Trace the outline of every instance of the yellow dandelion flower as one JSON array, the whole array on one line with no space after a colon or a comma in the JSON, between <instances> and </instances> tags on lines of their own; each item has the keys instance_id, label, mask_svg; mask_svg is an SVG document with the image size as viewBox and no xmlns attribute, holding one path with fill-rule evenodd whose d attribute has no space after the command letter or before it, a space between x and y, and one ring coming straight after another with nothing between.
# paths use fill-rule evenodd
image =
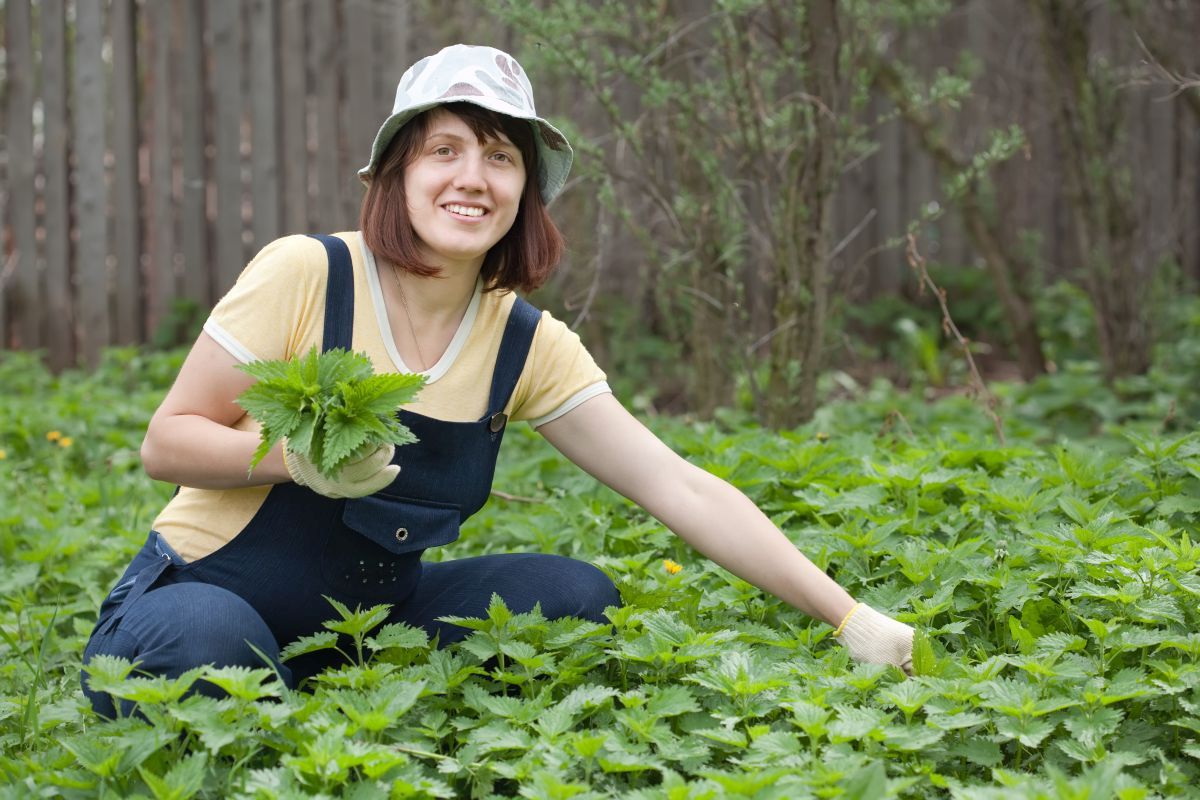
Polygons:
<instances>
[{"instance_id":1,"label":"yellow dandelion flower","mask_svg":"<svg viewBox=\"0 0 1200 800\"><path fill-rule=\"evenodd\" d=\"M682 565L669 559L663 559L663 567L667 573L674 575L678 573L683 569Z\"/></svg>"},{"instance_id":2,"label":"yellow dandelion flower","mask_svg":"<svg viewBox=\"0 0 1200 800\"><path fill-rule=\"evenodd\" d=\"M73 443L73 439L68 436L63 436L58 441L59 446L63 448L69 448Z\"/></svg>"},{"instance_id":3,"label":"yellow dandelion flower","mask_svg":"<svg viewBox=\"0 0 1200 800\"><path fill-rule=\"evenodd\" d=\"M814 435L818 442L823 442L827 441L830 437L828 433L822 432L818 432Z\"/></svg>"},{"instance_id":4,"label":"yellow dandelion flower","mask_svg":"<svg viewBox=\"0 0 1200 800\"><path fill-rule=\"evenodd\" d=\"M0 460L3 460L7 458L7 454L6 450L0 449Z\"/></svg>"},{"instance_id":5,"label":"yellow dandelion flower","mask_svg":"<svg viewBox=\"0 0 1200 800\"><path fill-rule=\"evenodd\" d=\"M62 437L61 431L56 430L52 430L46 433L46 440L53 442L59 441Z\"/></svg>"}]
</instances>

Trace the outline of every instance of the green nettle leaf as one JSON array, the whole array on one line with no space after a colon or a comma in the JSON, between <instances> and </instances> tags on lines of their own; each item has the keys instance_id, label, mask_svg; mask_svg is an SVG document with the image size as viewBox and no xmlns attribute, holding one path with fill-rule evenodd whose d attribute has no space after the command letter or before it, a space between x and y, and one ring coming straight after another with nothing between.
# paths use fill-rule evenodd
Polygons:
<instances>
[{"instance_id":1,"label":"green nettle leaf","mask_svg":"<svg viewBox=\"0 0 1200 800\"><path fill-rule=\"evenodd\" d=\"M883 698L901 710L905 715L907 720L911 721L912 715L919 709L931 698L936 694L933 690L912 680L908 680L898 684L883 693Z\"/></svg>"},{"instance_id":2,"label":"green nettle leaf","mask_svg":"<svg viewBox=\"0 0 1200 800\"><path fill-rule=\"evenodd\" d=\"M279 683L264 683L275 676L273 669L261 668L256 669L238 666L210 667L205 668L202 674L203 679L218 686L232 696L243 700L252 701L267 697L276 697L280 695Z\"/></svg>"},{"instance_id":3,"label":"green nettle leaf","mask_svg":"<svg viewBox=\"0 0 1200 800\"><path fill-rule=\"evenodd\" d=\"M844 783L845 793L841 796L847 800L872 800L886 796L887 778L887 773L882 763L874 760L867 768L858 771Z\"/></svg>"},{"instance_id":4,"label":"green nettle leaf","mask_svg":"<svg viewBox=\"0 0 1200 800\"><path fill-rule=\"evenodd\" d=\"M1015 739L1027 747L1036 747L1055 730L1056 726L1053 722L1047 720L1008 716L999 718L995 721L997 733L1007 739Z\"/></svg>"},{"instance_id":5,"label":"green nettle leaf","mask_svg":"<svg viewBox=\"0 0 1200 800\"><path fill-rule=\"evenodd\" d=\"M334 408L329 411L325 418L324 427L325 438L321 465L322 471L333 472L336 465L349 461L349 456L365 443L372 432L359 418L345 408Z\"/></svg>"},{"instance_id":6,"label":"green nettle leaf","mask_svg":"<svg viewBox=\"0 0 1200 800\"><path fill-rule=\"evenodd\" d=\"M135 663L121 657L101 654L92 657L87 663L86 669L88 685L95 692L111 693L123 691L126 680L136 667Z\"/></svg>"},{"instance_id":7,"label":"green nettle leaf","mask_svg":"<svg viewBox=\"0 0 1200 800\"><path fill-rule=\"evenodd\" d=\"M827 726L831 740L847 742L861 740L878 735L889 719L889 715L877 709L865 707L856 707L845 705L836 705L838 717Z\"/></svg>"},{"instance_id":8,"label":"green nettle leaf","mask_svg":"<svg viewBox=\"0 0 1200 800\"><path fill-rule=\"evenodd\" d=\"M115 774L122 755L120 751L110 747L102 741L81 736L61 741L62 746L73 755L80 766L102 778L111 777Z\"/></svg>"},{"instance_id":9,"label":"green nettle leaf","mask_svg":"<svg viewBox=\"0 0 1200 800\"><path fill-rule=\"evenodd\" d=\"M281 439L287 438L289 450L305 457L331 478L360 451L390 443L398 446L416 441L415 435L395 417L397 407L412 400L424 383L424 376L408 374L375 375L367 355L335 349L320 353L314 345L306 355L285 361L258 361L238 367L259 380L240 395L237 401L261 426L260 441L249 467L251 471Z\"/></svg>"},{"instance_id":10,"label":"green nettle leaf","mask_svg":"<svg viewBox=\"0 0 1200 800\"><path fill-rule=\"evenodd\" d=\"M177 678L173 679L162 676L130 678L110 692L115 696L139 703L165 703L177 701L183 697L203 672L203 668L194 668L183 673Z\"/></svg>"},{"instance_id":11,"label":"green nettle leaf","mask_svg":"<svg viewBox=\"0 0 1200 800\"><path fill-rule=\"evenodd\" d=\"M249 733L250 729L249 721L245 718L236 718L231 714L235 704L231 697L220 700L201 695L194 695L179 705L168 707L169 715L183 723L200 738L201 743L212 755Z\"/></svg>"},{"instance_id":12,"label":"green nettle leaf","mask_svg":"<svg viewBox=\"0 0 1200 800\"><path fill-rule=\"evenodd\" d=\"M390 649L406 650L413 649L426 649L429 645L429 635L422 629L412 627L402 623L394 623L383 626L375 636L367 638L364 642L372 649L378 651Z\"/></svg>"},{"instance_id":13,"label":"green nettle leaf","mask_svg":"<svg viewBox=\"0 0 1200 800\"><path fill-rule=\"evenodd\" d=\"M384 622L391 610L391 606L387 604L379 604L365 609L357 608L353 611L332 597L324 597L335 609L342 619L325 621L323 625L327 630L352 636L362 636Z\"/></svg>"},{"instance_id":14,"label":"green nettle leaf","mask_svg":"<svg viewBox=\"0 0 1200 800\"><path fill-rule=\"evenodd\" d=\"M413 705L421 695L425 687L425 682L408 683L397 681L387 681L366 694L356 691L340 691L334 694L334 703L360 728L373 732L378 732L393 726Z\"/></svg>"},{"instance_id":15,"label":"green nettle leaf","mask_svg":"<svg viewBox=\"0 0 1200 800\"><path fill-rule=\"evenodd\" d=\"M335 632L329 630L301 637L290 643L281 651L280 658L285 661L306 654L323 650L336 648L338 638Z\"/></svg>"},{"instance_id":16,"label":"green nettle leaf","mask_svg":"<svg viewBox=\"0 0 1200 800\"><path fill-rule=\"evenodd\" d=\"M139 773L157 800L187 800L195 795L202 788L207 761L207 754L202 752L192 754L174 765L165 776L159 776L140 766Z\"/></svg>"},{"instance_id":17,"label":"green nettle leaf","mask_svg":"<svg viewBox=\"0 0 1200 800\"><path fill-rule=\"evenodd\" d=\"M913 647L913 673L918 676L935 675L939 673L938 660L932 646L930 637L918 630L914 636Z\"/></svg>"}]
</instances>

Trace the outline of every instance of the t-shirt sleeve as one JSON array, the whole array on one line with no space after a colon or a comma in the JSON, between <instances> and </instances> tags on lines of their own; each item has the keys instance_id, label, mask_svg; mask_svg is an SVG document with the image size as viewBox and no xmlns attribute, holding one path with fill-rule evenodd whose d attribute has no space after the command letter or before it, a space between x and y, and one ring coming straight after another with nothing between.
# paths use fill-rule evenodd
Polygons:
<instances>
[{"instance_id":1,"label":"t-shirt sleeve","mask_svg":"<svg viewBox=\"0 0 1200 800\"><path fill-rule=\"evenodd\" d=\"M313 341L318 343L322 327L327 266L324 248L320 242L309 237L296 235L282 238L268 244L250 261L227 294L215 305L203 329L242 364L260 360L286 359L306 351Z\"/></svg>"},{"instance_id":2,"label":"t-shirt sleeve","mask_svg":"<svg viewBox=\"0 0 1200 800\"><path fill-rule=\"evenodd\" d=\"M512 416L513 420L527 420L534 428L556 419L592 397L611 392L604 373L581 342L580 337L548 312L543 312L527 358L525 367L515 390Z\"/></svg>"}]
</instances>

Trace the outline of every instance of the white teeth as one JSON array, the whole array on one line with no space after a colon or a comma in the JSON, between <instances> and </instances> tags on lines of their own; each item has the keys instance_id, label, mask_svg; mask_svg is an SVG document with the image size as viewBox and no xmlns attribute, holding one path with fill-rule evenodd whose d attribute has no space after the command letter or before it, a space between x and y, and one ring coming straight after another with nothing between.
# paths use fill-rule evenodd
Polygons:
<instances>
[{"instance_id":1,"label":"white teeth","mask_svg":"<svg viewBox=\"0 0 1200 800\"><path fill-rule=\"evenodd\" d=\"M454 204L449 204L444 207L450 212L462 215L476 217L482 216L485 212L484 208L474 207L470 207Z\"/></svg>"}]
</instances>

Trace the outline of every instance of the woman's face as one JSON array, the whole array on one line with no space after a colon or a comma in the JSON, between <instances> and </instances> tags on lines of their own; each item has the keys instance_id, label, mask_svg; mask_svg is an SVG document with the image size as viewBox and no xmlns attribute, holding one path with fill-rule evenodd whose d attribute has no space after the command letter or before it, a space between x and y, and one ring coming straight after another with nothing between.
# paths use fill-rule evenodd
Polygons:
<instances>
[{"instance_id":1,"label":"woman's face","mask_svg":"<svg viewBox=\"0 0 1200 800\"><path fill-rule=\"evenodd\" d=\"M526 171L520 151L507 137L489 139L482 144L464 121L449 111L437 109L430 113L425 140L419 144L416 155L405 168L404 181L409 218L430 266L479 270L486 252L507 233L515 221L526 179Z\"/></svg>"}]
</instances>

